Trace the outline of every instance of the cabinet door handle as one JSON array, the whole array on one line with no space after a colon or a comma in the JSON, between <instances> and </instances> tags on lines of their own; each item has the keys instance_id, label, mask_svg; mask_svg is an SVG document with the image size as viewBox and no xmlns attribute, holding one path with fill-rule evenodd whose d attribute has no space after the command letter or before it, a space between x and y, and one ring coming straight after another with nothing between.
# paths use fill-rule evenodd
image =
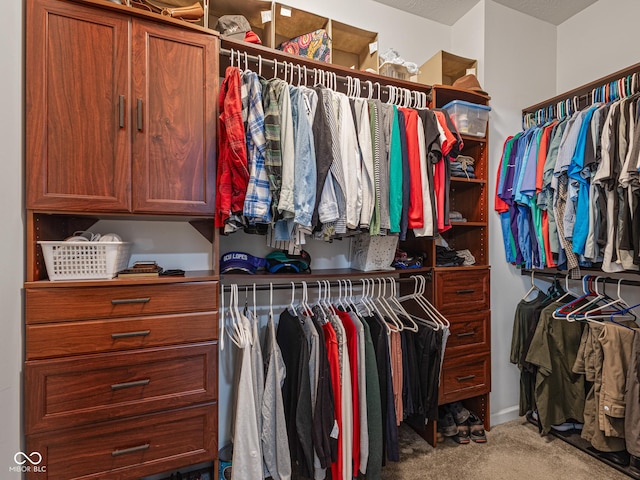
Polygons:
<instances>
[{"instance_id":1,"label":"cabinet door handle","mask_svg":"<svg viewBox=\"0 0 640 480\"><path fill-rule=\"evenodd\" d=\"M137 100L137 129L140 131L144 130L143 129L143 101L140 97Z\"/></svg>"},{"instance_id":2,"label":"cabinet door handle","mask_svg":"<svg viewBox=\"0 0 640 480\"><path fill-rule=\"evenodd\" d=\"M475 332L467 332L463 333L459 333L455 336L459 337L457 338L470 337L475 335Z\"/></svg>"},{"instance_id":3,"label":"cabinet door handle","mask_svg":"<svg viewBox=\"0 0 640 480\"><path fill-rule=\"evenodd\" d=\"M150 297L144 297L144 298L122 299L115 299L111 300L112 305L132 304L143 303L147 303L150 301Z\"/></svg>"},{"instance_id":4,"label":"cabinet door handle","mask_svg":"<svg viewBox=\"0 0 640 480\"><path fill-rule=\"evenodd\" d=\"M111 334L112 339L118 339L134 337L142 337L147 336L150 334L150 330L145 330L143 331L127 332Z\"/></svg>"},{"instance_id":5,"label":"cabinet door handle","mask_svg":"<svg viewBox=\"0 0 640 480\"><path fill-rule=\"evenodd\" d=\"M120 128L124 128L125 116L125 99L124 95L120 95L119 98L119 126Z\"/></svg>"},{"instance_id":6,"label":"cabinet door handle","mask_svg":"<svg viewBox=\"0 0 640 480\"><path fill-rule=\"evenodd\" d=\"M146 450L150 448L150 444L148 442L147 444L141 445L138 446L125 449L117 449L112 451L111 453L112 457L116 457L122 455L133 453Z\"/></svg>"},{"instance_id":7,"label":"cabinet door handle","mask_svg":"<svg viewBox=\"0 0 640 480\"><path fill-rule=\"evenodd\" d=\"M144 386L149 384L150 383L150 379L145 379L143 380L135 381L116 384L111 384L111 389L114 391L140 386Z\"/></svg>"},{"instance_id":8,"label":"cabinet door handle","mask_svg":"<svg viewBox=\"0 0 640 480\"><path fill-rule=\"evenodd\" d=\"M466 381L467 380L471 380L475 378L475 375L466 375L468 376L456 377L456 378L458 382Z\"/></svg>"},{"instance_id":9,"label":"cabinet door handle","mask_svg":"<svg viewBox=\"0 0 640 480\"><path fill-rule=\"evenodd\" d=\"M461 290L458 290L457 289L456 294L462 295L463 294L470 294L475 292L475 290L473 289L465 289Z\"/></svg>"}]
</instances>

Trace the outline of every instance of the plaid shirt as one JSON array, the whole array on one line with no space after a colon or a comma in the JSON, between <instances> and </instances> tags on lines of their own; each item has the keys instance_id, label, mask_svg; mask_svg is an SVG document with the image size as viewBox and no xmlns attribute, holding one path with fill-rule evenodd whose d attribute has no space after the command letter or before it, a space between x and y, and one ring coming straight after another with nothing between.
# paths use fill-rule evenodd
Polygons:
<instances>
[{"instance_id":1,"label":"plaid shirt","mask_svg":"<svg viewBox=\"0 0 640 480\"><path fill-rule=\"evenodd\" d=\"M279 79L273 79L271 80L261 80L263 95L264 118L265 128L266 149L265 154L265 166L268 176L272 197L272 211L274 215L274 220L276 220L281 216L278 212L278 203L280 195L282 180L281 128L281 117L278 98L286 83Z\"/></svg>"},{"instance_id":2,"label":"plaid shirt","mask_svg":"<svg viewBox=\"0 0 640 480\"><path fill-rule=\"evenodd\" d=\"M250 224L261 223L271 223L272 218L271 211L271 196L268 177L265 167L265 161L266 141L265 136L264 113L262 103L262 90L257 74L253 72L248 72L243 75L242 82L242 101L247 143L247 149L250 177L245 199L243 213Z\"/></svg>"}]
</instances>

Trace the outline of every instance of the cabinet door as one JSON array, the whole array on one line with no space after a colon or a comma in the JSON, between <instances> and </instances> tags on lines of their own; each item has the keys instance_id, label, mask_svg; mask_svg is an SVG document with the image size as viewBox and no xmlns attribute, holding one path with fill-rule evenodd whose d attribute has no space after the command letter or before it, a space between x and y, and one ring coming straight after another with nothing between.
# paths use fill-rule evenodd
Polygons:
<instances>
[{"instance_id":1,"label":"cabinet door","mask_svg":"<svg viewBox=\"0 0 640 480\"><path fill-rule=\"evenodd\" d=\"M128 127L129 75L128 43L129 22L127 17L55 0L30 0L27 4L26 72L26 101L27 107L26 152L27 208L35 209L79 211L127 211L130 207L130 131Z\"/></svg>"},{"instance_id":2,"label":"cabinet door","mask_svg":"<svg viewBox=\"0 0 640 480\"><path fill-rule=\"evenodd\" d=\"M213 214L215 205L215 135L217 76L217 45L213 36L133 19L133 29L134 149L132 195L134 212L179 214Z\"/></svg>"}]
</instances>

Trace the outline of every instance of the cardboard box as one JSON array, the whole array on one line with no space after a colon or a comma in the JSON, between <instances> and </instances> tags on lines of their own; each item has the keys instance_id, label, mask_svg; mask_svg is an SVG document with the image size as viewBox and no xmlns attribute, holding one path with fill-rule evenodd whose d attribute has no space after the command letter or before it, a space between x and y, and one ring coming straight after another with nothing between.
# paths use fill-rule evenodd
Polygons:
<instances>
[{"instance_id":1,"label":"cardboard box","mask_svg":"<svg viewBox=\"0 0 640 480\"><path fill-rule=\"evenodd\" d=\"M420 67L417 81L422 84L431 85L439 84L444 85L452 85L454 81L463 76L472 73L477 75L477 60L463 57L441 50L428 60Z\"/></svg>"}]
</instances>

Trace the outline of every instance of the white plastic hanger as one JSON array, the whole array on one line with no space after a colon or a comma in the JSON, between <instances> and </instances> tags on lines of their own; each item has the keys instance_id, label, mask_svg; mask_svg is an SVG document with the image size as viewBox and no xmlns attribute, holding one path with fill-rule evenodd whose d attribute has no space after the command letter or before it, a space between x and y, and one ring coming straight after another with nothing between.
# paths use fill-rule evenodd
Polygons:
<instances>
[{"instance_id":1,"label":"white plastic hanger","mask_svg":"<svg viewBox=\"0 0 640 480\"><path fill-rule=\"evenodd\" d=\"M535 292L541 292L540 288L535 284L534 277L534 270L531 270L531 287L522 298L521 301L525 301L529 296L531 294Z\"/></svg>"},{"instance_id":2,"label":"white plastic hanger","mask_svg":"<svg viewBox=\"0 0 640 480\"><path fill-rule=\"evenodd\" d=\"M394 278L389 278L390 286L390 291L389 302L391 306L395 311L399 312L403 316L399 320L403 325L403 329L415 332L419 331L418 330L418 326L410 315L399 302L397 296L397 286L396 282ZM407 326L404 322L405 320L409 322L410 325Z\"/></svg>"}]
</instances>

